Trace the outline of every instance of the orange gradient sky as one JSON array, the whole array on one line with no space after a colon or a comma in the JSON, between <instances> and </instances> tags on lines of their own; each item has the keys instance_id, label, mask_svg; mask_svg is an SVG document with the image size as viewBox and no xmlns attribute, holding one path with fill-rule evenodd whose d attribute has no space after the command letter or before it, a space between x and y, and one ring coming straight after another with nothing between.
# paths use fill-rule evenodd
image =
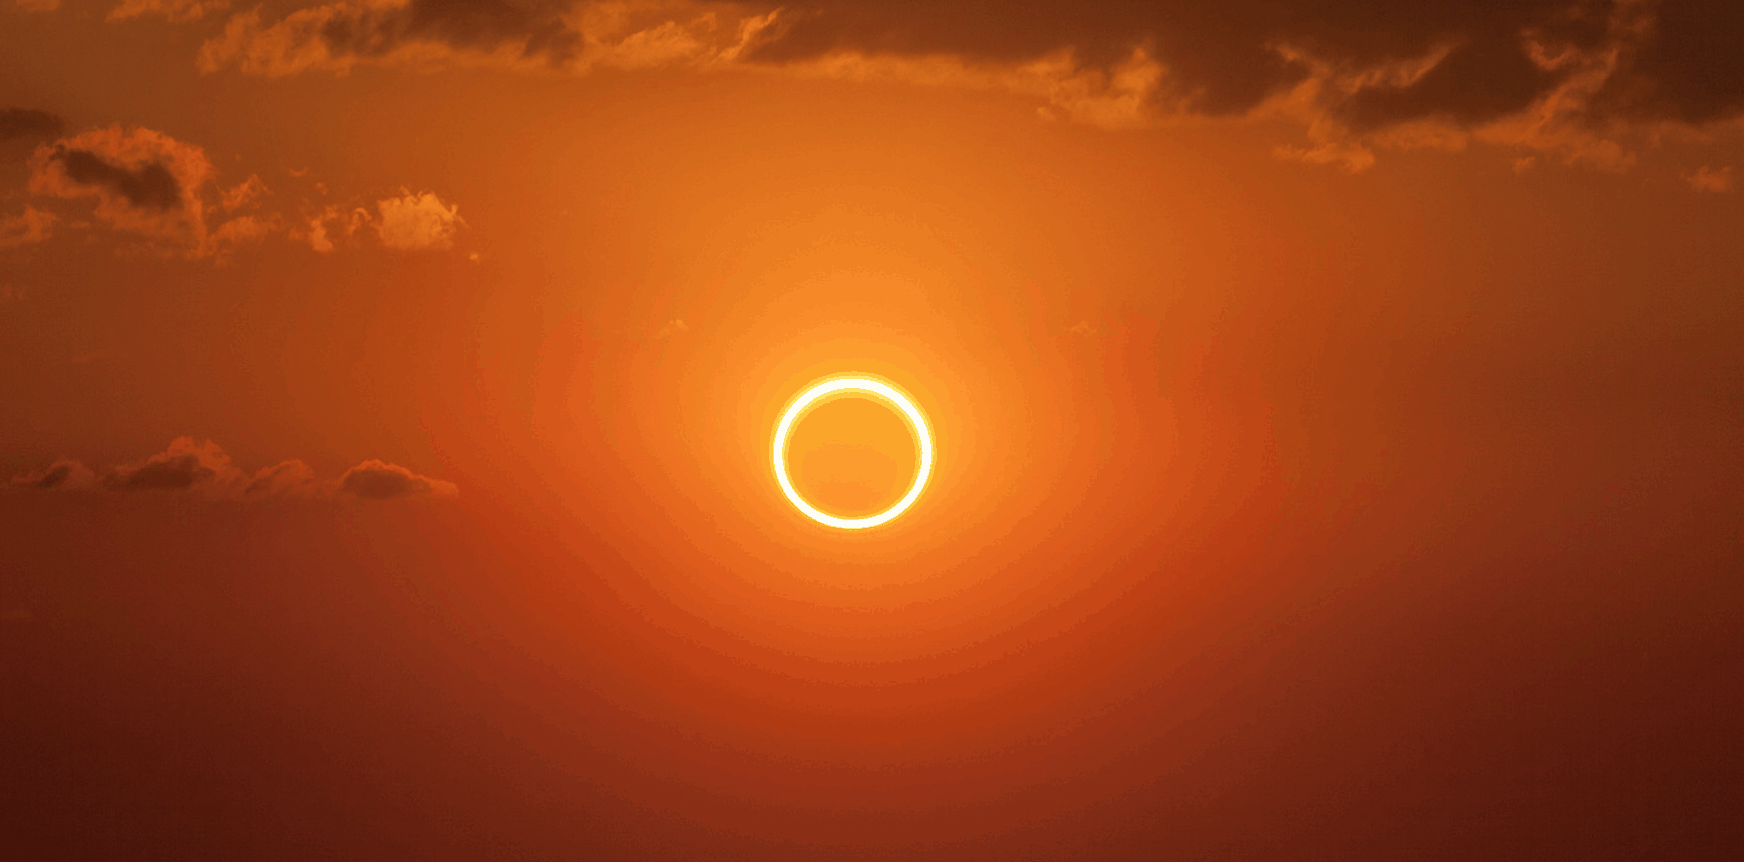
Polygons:
<instances>
[{"instance_id":1,"label":"orange gradient sky","mask_svg":"<svg viewBox=\"0 0 1744 862\"><path fill-rule=\"evenodd\" d=\"M32 860L583 859L1728 859L1744 852L1744 176L1744 12L1720 0L1533 0L1523 3L932 3L505 0L201 0L0 0L0 740L0 835ZM873 530L834 530L801 517L776 484L768 448L782 411L808 384L849 372L889 380L925 411L937 462L913 508ZM826 510L859 518L899 499L915 471L913 442L897 413L847 400L820 408L794 430L793 484Z\"/></svg>"}]
</instances>

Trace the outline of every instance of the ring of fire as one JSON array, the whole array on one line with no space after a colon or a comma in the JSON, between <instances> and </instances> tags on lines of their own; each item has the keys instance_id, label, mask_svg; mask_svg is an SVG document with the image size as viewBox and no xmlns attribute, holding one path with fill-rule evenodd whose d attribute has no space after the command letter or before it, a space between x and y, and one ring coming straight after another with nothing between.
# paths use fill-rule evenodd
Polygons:
<instances>
[{"instance_id":1,"label":"ring of fire","mask_svg":"<svg viewBox=\"0 0 1744 862\"><path fill-rule=\"evenodd\" d=\"M842 377L818 383L803 392L790 404L777 425L773 441L772 464L779 485L790 502L806 516L828 526L844 529L865 529L888 522L911 506L919 496L930 474L933 460L933 447L926 421L916 406L897 389L881 381L862 377ZM910 487L900 500L885 510L869 517L848 519L832 516L810 505L795 489L787 473L785 451L789 433L799 417L820 398L840 392L859 392L872 395L887 402L907 418L913 430L919 451L919 464Z\"/></svg>"}]
</instances>

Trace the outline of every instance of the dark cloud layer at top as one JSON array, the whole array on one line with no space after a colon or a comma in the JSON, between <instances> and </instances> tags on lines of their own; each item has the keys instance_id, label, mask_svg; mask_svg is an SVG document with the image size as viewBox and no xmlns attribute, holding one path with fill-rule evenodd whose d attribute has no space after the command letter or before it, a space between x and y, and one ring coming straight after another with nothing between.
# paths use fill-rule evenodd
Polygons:
<instances>
[{"instance_id":1,"label":"dark cloud layer at top","mask_svg":"<svg viewBox=\"0 0 1744 862\"><path fill-rule=\"evenodd\" d=\"M18 108L0 108L0 142L11 140L16 138L39 139L52 139L58 137L64 132L65 124L59 116L46 111Z\"/></svg>"},{"instance_id":2,"label":"dark cloud layer at top","mask_svg":"<svg viewBox=\"0 0 1744 862\"><path fill-rule=\"evenodd\" d=\"M1655 12L1644 36L1621 54L1619 74L1612 76L1595 100L1595 106L1610 115L1635 119L1664 120L1703 123L1744 114L1744 4L1733 0L1669 0L1653 6Z\"/></svg>"},{"instance_id":3,"label":"dark cloud layer at top","mask_svg":"<svg viewBox=\"0 0 1744 862\"><path fill-rule=\"evenodd\" d=\"M599 52L629 51L609 30L633 19L636 41L665 44L672 53L617 57L628 66L707 61L782 66L844 56L905 59L941 58L1006 67L1069 55L1078 68L1108 77L1139 56L1163 69L1163 84L1144 93L1152 114L1241 115L1306 81L1319 82L1315 109L1359 133L1427 118L1472 127L1513 115L1578 80L1581 98L1558 109L1586 125L1661 120L1706 123L1744 114L1744 6L1734 0L1521 0L1514 2L1351 0L1186 0L1081 2L1035 0L995 3L939 3L928 0L805 0L783 3L646 0L596 5L580 0L415 0L392 8L345 1L307 7L269 25L256 12L239 15L203 52L202 67L210 71L233 63L249 71L283 75L317 67L342 72L356 62L430 62L443 48L588 69Z\"/></svg>"},{"instance_id":4,"label":"dark cloud layer at top","mask_svg":"<svg viewBox=\"0 0 1744 862\"><path fill-rule=\"evenodd\" d=\"M1460 46L1419 78L1405 85L1368 87L1358 91L1336 107L1333 113L1357 131L1365 131L1432 116L1469 126L1524 110L1557 83L1560 76L1539 67L1521 50L1517 39L1492 39Z\"/></svg>"},{"instance_id":5,"label":"dark cloud layer at top","mask_svg":"<svg viewBox=\"0 0 1744 862\"><path fill-rule=\"evenodd\" d=\"M1255 3L1100 3L1022 2L993 7L904 1L861 3L842 0L807 0L784 9L778 37L765 41L752 55L752 59L778 63L810 59L839 50L905 56L948 55L993 62L1024 62L1067 48L1091 66L1112 66L1139 48L1150 48L1195 91L1194 108L1212 114L1239 112L1256 104L1268 94L1303 77L1304 70L1287 63L1267 46L1276 24L1255 28L1262 19L1244 7Z\"/></svg>"},{"instance_id":6,"label":"dark cloud layer at top","mask_svg":"<svg viewBox=\"0 0 1744 862\"><path fill-rule=\"evenodd\" d=\"M547 56L560 60L572 55L580 43L580 34L568 27L560 17L570 4L551 0L412 0L390 23L406 34L438 38L458 46L495 45L518 40L527 56Z\"/></svg>"},{"instance_id":7,"label":"dark cloud layer at top","mask_svg":"<svg viewBox=\"0 0 1744 862\"><path fill-rule=\"evenodd\" d=\"M1522 41L1527 33L1576 48L1592 49L1608 37L1618 5L1606 0L1531 0L1506 4L1481 4L1448 0L1408 3L1373 0L1312 0L1290 3L1262 0L1073 3L1044 1L1001 4L999 8L902 0L804 0L788 9L780 37L763 43L753 57L771 62L802 60L841 50L900 55L950 54L991 61L1022 61L1069 48L1090 65L1112 65L1136 50L1146 50L1168 68L1181 99L1190 110L1213 115L1242 113L1311 73L1305 61L1286 59L1285 48L1344 71L1409 60L1451 46L1447 59L1419 79L1362 91L1339 111L1355 125L1369 127L1430 116L1477 123L1520 110L1562 78L1529 59ZM1721 0L1673 0L1666 11L1678 20L1707 22L1704 28L1667 27L1659 35L1662 47L1641 54L1634 74L1656 76L1666 91L1654 98L1734 104L1744 78L1718 76L1712 67L1736 66L1736 52L1710 51L1707 58L1692 57L1687 48L1726 32L1732 45L1742 34L1735 5ZM1711 119L1720 112L1710 111L1690 118ZM1731 97L1717 97L1713 90L1732 91Z\"/></svg>"}]
</instances>

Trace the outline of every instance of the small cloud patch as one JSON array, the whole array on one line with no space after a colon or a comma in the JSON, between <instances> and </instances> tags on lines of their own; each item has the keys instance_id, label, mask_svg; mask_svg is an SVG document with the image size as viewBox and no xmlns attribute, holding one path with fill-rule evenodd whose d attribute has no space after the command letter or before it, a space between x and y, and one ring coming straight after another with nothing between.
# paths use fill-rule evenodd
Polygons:
<instances>
[{"instance_id":1,"label":"small cloud patch","mask_svg":"<svg viewBox=\"0 0 1744 862\"><path fill-rule=\"evenodd\" d=\"M96 129L40 147L33 158L29 189L33 194L64 199L95 198L95 218L115 230L200 248L206 239L205 208L201 200L202 189L215 172L202 149L150 129L113 127Z\"/></svg>"},{"instance_id":2,"label":"small cloud patch","mask_svg":"<svg viewBox=\"0 0 1744 862\"><path fill-rule=\"evenodd\" d=\"M242 489L242 497L249 499L262 499L278 497L301 497L314 496L319 493L319 484L312 469L300 460L293 459L258 471Z\"/></svg>"},{"instance_id":3,"label":"small cloud patch","mask_svg":"<svg viewBox=\"0 0 1744 862\"><path fill-rule=\"evenodd\" d=\"M59 219L53 214L27 205L21 214L0 217L0 249L10 248L42 242L51 236L53 226Z\"/></svg>"},{"instance_id":4,"label":"small cloud patch","mask_svg":"<svg viewBox=\"0 0 1744 862\"><path fill-rule=\"evenodd\" d=\"M1730 165L1717 169L1704 166L1693 173L1685 177L1686 182L1697 192L1706 193L1728 193L1734 189L1734 170Z\"/></svg>"},{"instance_id":5,"label":"small cloud patch","mask_svg":"<svg viewBox=\"0 0 1744 862\"><path fill-rule=\"evenodd\" d=\"M116 491L148 491L189 490L198 485L208 485L216 489L233 483L242 475L218 445L210 441L197 441L188 436L175 439L166 450L134 464L116 467L103 477L103 486Z\"/></svg>"},{"instance_id":6,"label":"small cloud patch","mask_svg":"<svg viewBox=\"0 0 1744 862\"><path fill-rule=\"evenodd\" d=\"M64 491L89 489L97 484L97 475L78 460L62 459L46 467L14 477L11 481L12 487L41 491Z\"/></svg>"},{"instance_id":7,"label":"small cloud patch","mask_svg":"<svg viewBox=\"0 0 1744 862\"><path fill-rule=\"evenodd\" d=\"M341 491L363 499L378 500L423 496L450 498L458 496L458 490L454 484L416 474L406 468L376 460L368 460L348 470L340 480Z\"/></svg>"},{"instance_id":8,"label":"small cloud patch","mask_svg":"<svg viewBox=\"0 0 1744 862\"><path fill-rule=\"evenodd\" d=\"M375 223L378 236L385 247L398 250L445 249L452 247L455 236L465 223L458 214L458 205L444 204L434 192L413 193L406 191L402 195L381 200L376 204L380 219Z\"/></svg>"}]
</instances>

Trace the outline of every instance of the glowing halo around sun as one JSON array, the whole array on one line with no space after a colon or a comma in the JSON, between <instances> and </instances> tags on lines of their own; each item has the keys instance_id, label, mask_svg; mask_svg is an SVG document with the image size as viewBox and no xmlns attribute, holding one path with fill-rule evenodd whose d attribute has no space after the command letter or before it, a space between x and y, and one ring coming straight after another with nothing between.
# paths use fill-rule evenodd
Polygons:
<instances>
[{"instance_id":1,"label":"glowing halo around sun","mask_svg":"<svg viewBox=\"0 0 1744 862\"><path fill-rule=\"evenodd\" d=\"M815 384L800 394L787 408L776 427L773 443L772 464L779 485L790 502L806 516L828 526L844 529L865 529L883 524L898 516L916 501L930 476L933 460L933 444L925 418L909 398L887 383L866 377L846 376L831 379ZM812 405L826 396L846 392L866 393L881 399L898 409L909 421L919 448L919 464L912 482L905 495L886 510L865 518L839 518L820 511L805 500L794 487L787 474L785 450L789 433L797 420Z\"/></svg>"}]
</instances>

